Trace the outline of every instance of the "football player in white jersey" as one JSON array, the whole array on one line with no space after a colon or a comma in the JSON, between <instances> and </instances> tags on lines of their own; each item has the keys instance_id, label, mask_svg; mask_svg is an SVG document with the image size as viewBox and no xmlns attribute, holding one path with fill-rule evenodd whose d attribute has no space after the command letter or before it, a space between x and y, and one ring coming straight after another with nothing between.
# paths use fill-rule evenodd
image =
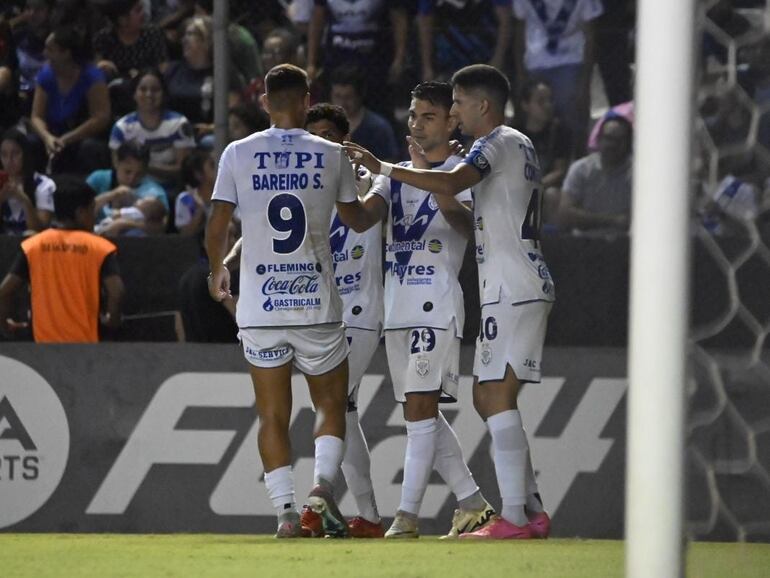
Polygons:
<instances>
[{"instance_id":1,"label":"football player in white jersey","mask_svg":"<svg viewBox=\"0 0 770 578\"><path fill-rule=\"evenodd\" d=\"M288 538L301 536L300 519L295 500L289 429L292 402L291 377L293 365L305 374L318 418L315 433L315 483L307 502L322 519L325 533L330 536L347 536L347 525L334 500L331 487L343 457L346 419L348 368L348 347L342 323L342 305L335 283L328 236L329 224L335 203L342 220L359 230L357 222L366 213L358 200L354 172L341 146L309 134L303 128L309 101L307 74L296 66L284 64L272 68L265 77L266 93L261 100L271 119L272 127L230 144L222 154L213 197L213 210L206 230L207 248L211 269L209 290L215 300L229 299L229 273L224 263L228 225L237 206L243 225L240 290L236 319L243 350L250 367L259 418L258 445L265 473L265 485L278 517L277 537Z\"/></svg>"},{"instance_id":2,"label":"football player in white jersey","mask_svg":"<svg viewBox=\"0 0 770 578\"><path fill-rule=\"evenodd\" d=\"M357 233L343 223L338 212L333 210L329 234L335 281L342 300L345 331L350 351L348 358L349 372L345 450L341 466L347 485L357 503L358 515L348 521L349 536L356 538L380 538L385 534L377 508L370 473L370 454L360 423L357 404L360 383L380 342L383 320L382 245L382 221L362 233ZM340 144L350 138L349 123L344 108L326 103L320 103L311 107L307 113L305 128L312 134ZM318 536L322 520L311 509L305 508L302 513L303 532ZM360 166L357 181L359 198L363 198L371 186L372 174Z\"/></svg>"},{"instance_id":3,"label":"football player in white jersey","mask_svg":"<svg viewBox=\"0 0 770 578\"><path fill-rule=\"evenodd\" d=\"M419 536L418 513L434 466L456 495L459 503L449 537L476 530L491 519L495 512L482 496L465 462L456 436L439 409L439 401L456 401L459 375L460 340L464 323L464 303L458 277L468 239L474 234L470 192L466 191L455 198L438 196L387 177L378 177L365 201L366 210L380 218L388 214L385 274L385 337L388 360L396 400L402 404L408 432L400 506L385 538L415 538ZM462 161L461 157L453 155L450 138L458 123L450 115L453 88L448 83L426 82L414 88L409 112L410 152L413 161L401 164L429 169L449 170Z\"/></svg>"},{"instance_id":4,"label":"football player in white jersey","mask_svg":"<svg viewBox=\"0 0 770 578\"><path fill-rule=\"evenodd\" d=\"M540 215L540 171L536 154L531 142L525 135L504 125L504 110L510 91L508 80L499 70L487 65L471 65L456 72L452 79L454 104L452 109L463 133L476 139L467 157L449 171L420 170L381 162L360 146L350 143L345 146L352 158L372 171L413 186L451 197L469 188L473 191L477 258L482 311L474 365L474 405L491 432L493 456L502 502L501 516L479 530L463 535L469 538L519 538L548 537L551 521L543 509L532 469L528 443L517 405L517 396L523 383L540 381L540 365L548 315L555 297L553 283L539 247Z\"/></svg>"}]
</instances>

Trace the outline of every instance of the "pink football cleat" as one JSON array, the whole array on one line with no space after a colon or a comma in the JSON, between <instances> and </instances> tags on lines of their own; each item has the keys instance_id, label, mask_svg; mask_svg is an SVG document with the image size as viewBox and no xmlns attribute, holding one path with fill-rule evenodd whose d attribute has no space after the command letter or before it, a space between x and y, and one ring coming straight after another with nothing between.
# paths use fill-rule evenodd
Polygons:
<instances>
[{"instance_id":1,"label":"pink football cleat","mask_svg":"<svg viewBox=\"0 0 770 578\"><path fill-rule=\"evenodd\" d=\"M540 512L534 513L528 513L529 526L531 530L532 536L534 538L545 539L550 535L551 522L550 518L546 512Z\"/></svg>"},{"instance_id":2,"label":"pink football cleat","mask_svg":"<svg viewBox=\"0 0 770 578\"><path fill-rule=\"evenodd\" d=\"M534 537L529 525L521 527L511 523L501 517L497 516L485 526L480 529L470 533L460 534L459 539L531 539Z\"/></svg>"}]
</instances>

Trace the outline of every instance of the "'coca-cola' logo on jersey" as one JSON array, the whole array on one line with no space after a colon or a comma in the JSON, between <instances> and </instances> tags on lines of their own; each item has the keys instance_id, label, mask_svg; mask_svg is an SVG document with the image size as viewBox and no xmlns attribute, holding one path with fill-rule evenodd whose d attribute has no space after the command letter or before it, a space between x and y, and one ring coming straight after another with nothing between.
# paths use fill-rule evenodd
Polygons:
<instances>
[{"instance_id":1,"label":"'coca-cola' logo on jersey","mask_svg":"<svg viewBox=\"0 0 770 578\"><path fill-rule=\"evenodd\" d=\"M263 295L304 295L317 293L319 289L319 275L299 275L292 279L278 279L273 276L266 280L262 288Z\"/></svg>"}]
</instances>

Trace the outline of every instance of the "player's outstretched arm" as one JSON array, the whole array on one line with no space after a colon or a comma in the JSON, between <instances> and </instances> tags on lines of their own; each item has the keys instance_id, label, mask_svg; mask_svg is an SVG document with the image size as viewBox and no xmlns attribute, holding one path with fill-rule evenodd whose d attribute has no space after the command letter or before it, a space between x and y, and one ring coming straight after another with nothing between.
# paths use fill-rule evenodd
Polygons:
<instances>
[{"instance_id":1,"label":"player's outstretched arm","mask_svg":"<svg viewBox=\"0 0 770 578\"><path fill-rule=\"evenodd\" d=\"M346 141L343 146L353 162L364 166L374 174L381 174L423 190L442 195L454 196L460 192L471 187L481 181L482 175L470 165L463 163L458 164L452 171L439 171L407 168L382 162L366 149L355 143Z\"/></svg>"},{"instance_id":2,"label":"player's outstretched arm","mask_svg":"<svg viewBox=\"0 0 770 578\"><path fill-rule=\"evenodd\" d=\"M206 228L206 247L210 265L209 286L209 293L216 302L230 297L230 278L228 269L224 266L224 260L227 253L227 240L229 225L235 207L232 203L214 200L212 213Z\"/></svg>"},{"instance_id":3,"label":"player's outstretched arm","mask_svg":"<svg viewBox=\"0 0 770 578\"><path fill-rule=\"evenodd\" d=\"M383 220L387 213L387 207L384 201L379 195L373 194L369 194L364 200L357 200L349 203L337 202L336 205L337 211L341 221L356 232L361 233L367 230L379 222Z\"/></svg>"}]
</instances>

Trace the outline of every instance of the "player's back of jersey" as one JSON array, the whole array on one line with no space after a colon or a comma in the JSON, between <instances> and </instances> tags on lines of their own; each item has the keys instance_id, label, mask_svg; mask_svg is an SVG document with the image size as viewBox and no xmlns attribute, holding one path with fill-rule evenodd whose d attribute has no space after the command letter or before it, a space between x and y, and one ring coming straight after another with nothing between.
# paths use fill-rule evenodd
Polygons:
<instances>
[{"instance_id":1,"label":"player's back of jersey","mask_svg":"<svg viewBox=\"0 0 770 578\"><path fill-rule=\"evenodd\" d=\"M534 147L527 136L507 126L499 126L488 135L475 142L466 161L481 171L485 178L473 187L476 246L476 258L479 268L480 295L482 304L493 303L503 300L515 303L539 300L551 301L555 299L554 286L540 248L540 220L541 204L540 169Z\"/></svg>"},{"instance_id":2,"label":"player's back of jersey","mask_svg":"<svg viewBox=\"0 0 770 578\"><path fill-rule=\"evenodd\" d=\"M240 295L237 318L239 327L306 325L341 321L341 303L335 284L329 244L329 224L336 199L349 202L355 199L355 182L351 166L339 145L311 135L302 129L287 130L271 128L230 144L223 154L213 198L237 203L240 210L243 234Z\"/></svg>"}]
</instances>

